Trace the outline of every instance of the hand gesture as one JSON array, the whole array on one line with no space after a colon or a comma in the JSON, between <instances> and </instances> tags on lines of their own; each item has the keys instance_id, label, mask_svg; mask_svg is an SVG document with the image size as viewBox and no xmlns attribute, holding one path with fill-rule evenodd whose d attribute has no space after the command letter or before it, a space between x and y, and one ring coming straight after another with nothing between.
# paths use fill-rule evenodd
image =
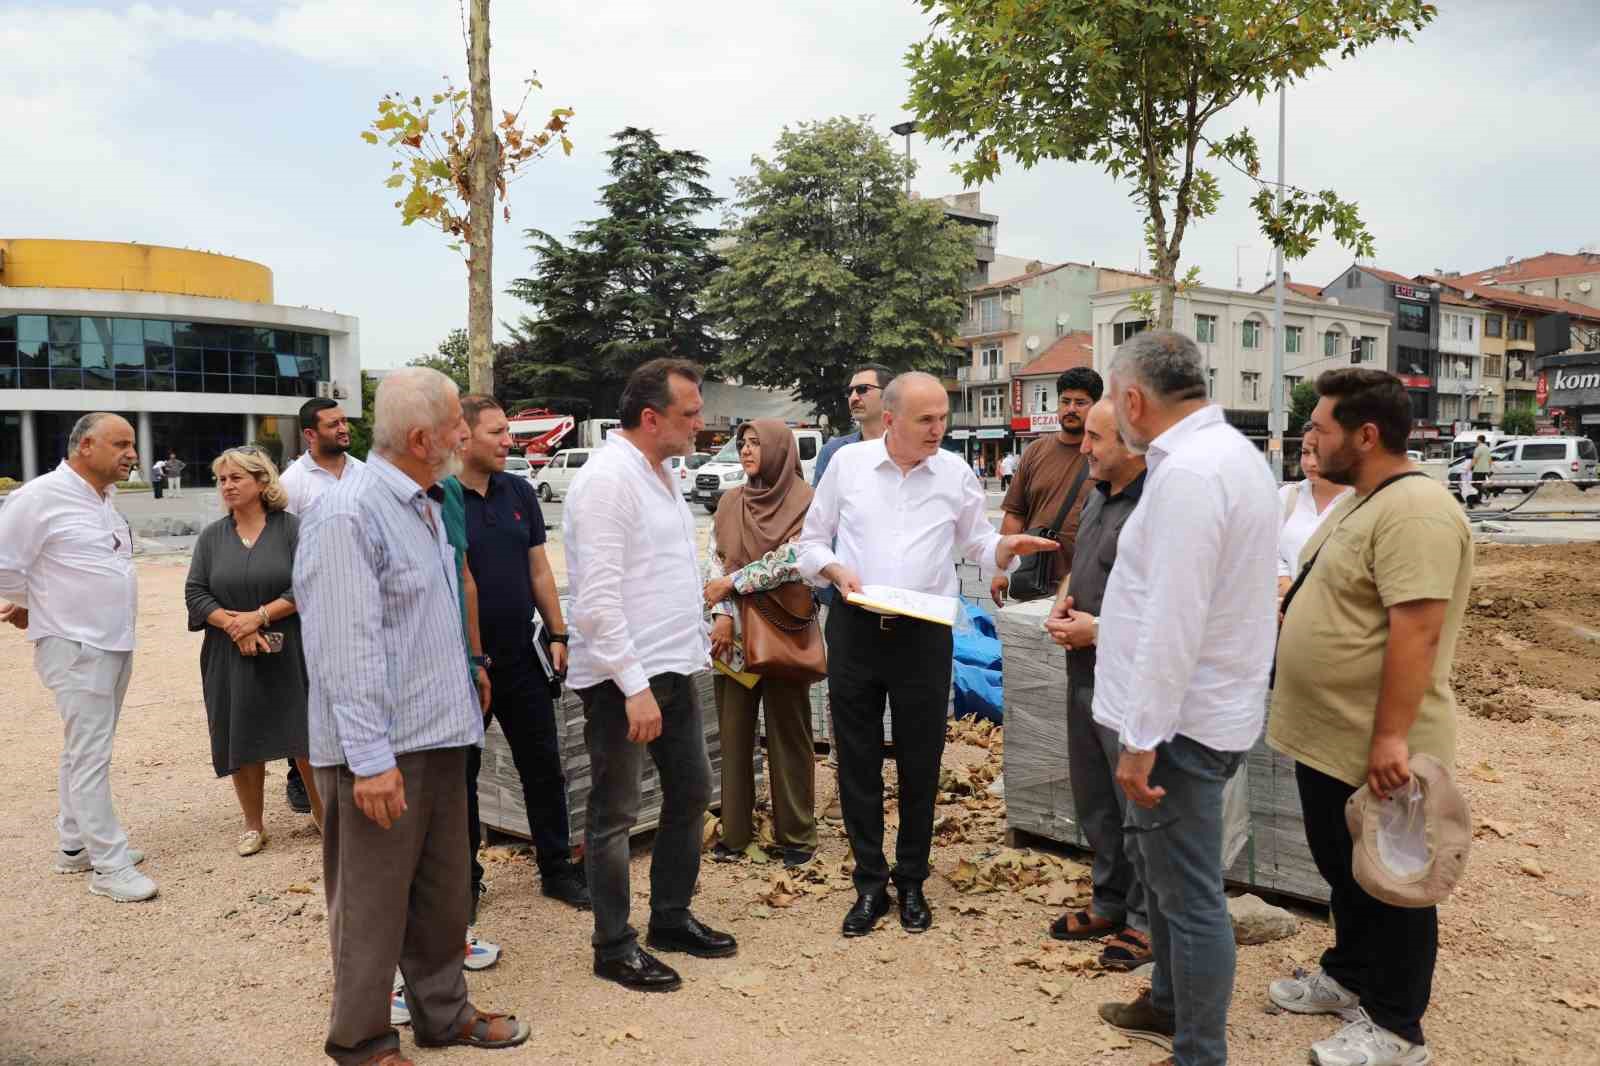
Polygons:
<instances>
[{"instance_id":1,"label":"hand gesture","mask_svg":"<svg viewBox=\"0 0 1600 1066\"><path fill-rule=\"evenodd\" d=\"M236 643L245 637L255 633L262 627L259 612L229 612L229 618L224 630Z\"/></svg>"},{"instance_id":2,"label":"hand gesture","mask_svg":"<svg viewBox=\"0 0 1600 1066\"><path fill-rule=\"evenodd\" d=\"M387 830L407 811L403 777L397 766L382 773L368 777L356 776L353 788L353 800L360 810L383 829Z\"/></svg>"},{"instance_id":3,"label":"hand gesture","mask_svg":"<svg viewBox=\"0 0 1600 1066\"><path fill-rule=\"evenodd\" d=\"M1059 550L1061 546L1055 539L1023 534L1012 534L1001 537L995 559L1000 569L1007 569L1014 558L1044 552Z\"/></svg>"},{"instance_id":4,"label":"hand gesture","mask_svg":"<svg viewBox=\"0 0 1600 1066\"><path fill-rule=\"evenodd\" d=\"M7 622L17 628L25 630L28 626L29 612L27 608L11 603L0 603L0 622Z\"/></svg>"},{"instance_id":5,"label":"hand gesture","mask_svg":"<svg viewBox=\"0 0 1600 1066\"><path fill-rule=\"evenodd\" d=\"M1071 595L1059 596L1053 604L1047 620L1066 620L1072 612L1074 599Z\"/></svg>"},{"instance_id":6,"label":"hand gesture","mask_svg":"<svg viewBox=\"0 0 1600 1066\"><path fill-rule=\"evenodd\" d=\"M1142 809L1154 809L1165 795L1165 789L1159 786L1151 787L1147 781L1156 761L1156 751L1132 753L1125 750L1120 754L1116 775L1116 780L1130 800Z\"/></svg>"},{"instance_id":7,"label":"hand gesture","mask_svg":"<svg viewBox=\"0 0 1600 1066\"><path fill-rule=\"evenodd\" d=\"M1058 619L1052 615L1045 623L1046 630L1057 644L1068 649L1083 649L1094 645L1095 641L1094 617L1086 612L1074 611L1069 609L1065 618Z\"/></svg>"},{"instance_id":8,"label":"hand gesture","mask_svg":"<svg viewBox=\"0 0 1600 1066\"><path fill-rule=\"evenodd\" d=\"M625 703L625 711L628 723L628 740L635 743L646 744L660 737L662 729L661 713L653 692L648 687L633 696L627 697Z\"/></svg>"},{"instance_id":9,"label":"hand gesture","mask_svg":"<svg viewBox=\"0 0 1600 1066\"><path fill-rule=\"evenodd\" d=\"M991 598L997 607L1004 607L1009 586L1009 578L1004 574L995 576L991 581L990 592Z\"/></svg>"},{"instance_id":10,"label":"hand gesture","mask_svg":"<svg viewBox=\"0 0 1600 1066\"><path fill-rule=\"evenodd\" d=\"M731 577L724 576L707 582L703 590L704 603L708 609L729 598L734 590L734 583Z\"/></svg>"}]
</instances>

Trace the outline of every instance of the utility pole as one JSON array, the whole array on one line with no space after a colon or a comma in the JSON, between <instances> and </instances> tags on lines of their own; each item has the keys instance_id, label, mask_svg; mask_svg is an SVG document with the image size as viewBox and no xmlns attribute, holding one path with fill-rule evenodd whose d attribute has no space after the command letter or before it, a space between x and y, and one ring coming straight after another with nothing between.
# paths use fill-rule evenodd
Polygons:
<instances>
[{"instance_id":1,"label":"utility pole","mask_svg":"<svg viewBox=\"0 0 1600 1066\"><path fill-rule=\"evenodd\" d=\"M1284 476L1284 456L1283 452L1286 415L1282 384L1284 371L1285 338L1284 315L1285 284L1283 262L1283 251L1281 245L1276 248L1276 275L1274 289L1274 342L1270 389L1268 457L1275 480L1281 484ZM1278 176L1276 202L1278 212L1282 212L1285 177L1286 89L1280 82L1279 99Z\"/></svg>"},{"instance_id":2,"label":"utility pole","mask_svg":"<svg viewBox=\"0 0 1600 1066\"><path fill-rule=\"evenodd\" d=\"M904 167L905 173L905 187L906 195L909 201L911 194L911 172L910 139L911 134L918 131L920 125L914 120L908 120L891 126L891 132L904 137L905 141Z\"/></svg>"}]
</instances>

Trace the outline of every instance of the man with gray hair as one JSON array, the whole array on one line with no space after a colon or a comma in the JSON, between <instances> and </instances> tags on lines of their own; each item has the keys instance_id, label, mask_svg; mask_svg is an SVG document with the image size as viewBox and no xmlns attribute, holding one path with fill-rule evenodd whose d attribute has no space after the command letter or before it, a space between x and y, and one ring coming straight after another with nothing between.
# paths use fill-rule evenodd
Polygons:
<instances>
[{"instance_id":1,"label":"man with gray hair","mask_svg":"<svg viewBox=\"0 0 1600 1066\"><path fill-rule=\"evenodd\" d=\"M405 368L385 378L375 397L374 448L362 477L339 479L304 519L294 576L310 684L308 705L311 760L325 805L323 860L334 976L332 1015L324 1051L342 1066L403 1062L387 1008L397 962L416 1040L420 1046L510 1047L526 1041L530 1029L513 1016L482 1013L469 1003L462 968L469 904L466 777L467 749L482 743L483 725L460 615L455 553L446 536L439 480L454 472L463 426L457 388L447 377L429 368Z\"/></svg>"},{"instance_id":2,"label":"man with gray hair","mask_svg":"<svg viewBox=\"0 0 1600 1066\"><path fill-rule=\"evenodd\" d=\"M1115 777L1129 800L1128 828L1139 840L1135 864L1145 889L1154 966L1150 990L1130 1004L1108 1003L1099 1008L1102 1019L1124 1033L1172 1049L1174 1066L1222 1066L1227 1060L1226 1017L1234 979L1235 949L1221 875L1223 788L1260 735L1275 635L1277 495L1262 455L1208 400L1203 358L1192 340L1174 331L1141 332L1115 351L1108 387L1123 440L1146 453L1148 474L1139 505L1124 525L1099 616L1093 714L1095 721L1118 734L1122 750Z\"/></svg>"},{"instance_id":3,"label":"man with gray hair","mask_svg":"<svg viewBox=\"0 0 1600 1066\"><path fill-rule=\"evenodd\" d=\"M157 895L157 884L135 868L144 855L130 846L113 806L109 775L114 736L130 675L138 603L130 526L114 507L115 483L126 479L138 460L133 428L118 415L98 412L81 416L70 433L66 461L12 493L0 513L0 620L24 629L35 646L35 668L42 682L54 693L65 731L58 781L58 855L53 868L64 875L93 871L88 890L120 902L144 901Z\"/></svg>"}]
</instances>

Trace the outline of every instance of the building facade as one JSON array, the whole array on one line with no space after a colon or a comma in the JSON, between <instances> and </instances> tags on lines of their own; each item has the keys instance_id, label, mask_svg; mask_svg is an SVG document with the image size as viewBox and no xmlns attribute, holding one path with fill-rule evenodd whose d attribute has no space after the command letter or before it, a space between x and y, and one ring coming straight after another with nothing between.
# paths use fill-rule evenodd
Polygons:
<instances>
[{"instance_id":1,"label":"building facade","mask_svg":"<svg viewBox=\"0 0 1600 1066\"><path fill-rule=\"evenodd\" d=\"M1600 252L1581 251L1573 254L1549 252L1523 259L1509 259L1500 266L1450 275L1465 283L1538 297L1558 299L1600 310Z\"/></svg>"},{"instance_id":2,"label":"building facade","mask_svg":"<svg viewBox=\"0 0 1600 1066\"><path fill-rule=\"evenodd\" d=\"M225 448L249 441L278 442L281 456L299 450L294 418L305 399L320 395L338 398L352 418L361 415L359 326L355 317L273 303L273 272L261 264L214 254L139 244L17 239L0 241L0 476L26 480L52 468L63 458L70 427L84 412L104 410L122 414L135 426L143 478L155 460L173 452L190 465L185 477L209 484L211 460Z\"/></svg>"},{"instance_id":3,"label":"building facade","mask_svg":"<svg viewBox=\"0 0 1600 1066\"><path fill-rule=\"evenodd\" d=\"M1402 378L1412 402L1415 441L1434 441L1450 431L1448 422L1442 429L1439 422L1440 286L1357 262L1322 289L1323 297L1337 299L1341 304L1386 312L1393 321L1389 344L1378 365Z\"/></svg>"},{"instance_id":4,"label":"building facade","mask_svg":"<svg viewBox=\"0 0 1600 1066\"><path fill-rule=\"evenodd\" d=\"M1012 377L1012 450L1019 452L1032 440L1059 430L1058 394L1055 383L1062 373L1076 367L1094 368L1092 333L1087 330L1069 332L1057 340L1034 359L1018 369Z\"/></svg>"},{"instance_id":5,"label":"building facade","mask_svg":"<svg viewBox=\"0 0 1600 1066\"><path fill-rule=\"evenodd\" d=\"M1206 359L1210 397L1225 409L1229 422L1251 437L1263 441L1267 438L1274 344L1274 302L1271 294L1195 286L1175 297L1173 327L1195 339ZM1331 368L1351 365L1353 358L1376 367L1391 342L1391 317L1383 311L1349 306L1336 299L1316 299L1292 290L1285 293L1283 382L1285 412L1291 407L1293 387ZM1154 285L1137 289L1099 292L1092 298L1094 366L1104 375L1117 345L1151 326L1137 296L1147 296L1153 304L1160 292ZM1290 426L1286 435L1299 436L1299 426Z\"/></svg>"},{"instance_id":6,"label":"building facade","mask_svg":"<svg viewBox=\"0 0 1600 1066\"><path fill-rule=\"evenodd\" d=\"M1493 390L1486 384L1483 372L1483 342L1485 310L1446 288L1439 292L1439 305L1438 418L1441 427L1451 427L1451 436L1464 432L1482 419L1482 403L1485 393Z\"/></svg>"}]
</instances>

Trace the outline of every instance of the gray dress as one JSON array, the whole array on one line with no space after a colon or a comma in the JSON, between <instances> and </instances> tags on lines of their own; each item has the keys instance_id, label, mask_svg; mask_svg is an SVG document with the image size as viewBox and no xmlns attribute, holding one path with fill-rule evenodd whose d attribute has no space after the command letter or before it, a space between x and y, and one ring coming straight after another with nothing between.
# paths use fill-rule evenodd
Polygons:
<instances>
[{"instance_id":1,"label":"gray dress","mask_svg":"<svg viewBox=\"0 0 1600 1066\"><path fill-rule=\"evenodd\" d=\"M242 545L231 514L205 528L196 542L186 586L189 630L205 632L200 665L216 775L227 776L248 764L308 756L307 680L298 614L274 622L270 630L284 634L283 651L246 657L239 652L225 631L208 625L206 619L214 610L251 611L278 598L292 599L293 561L298 539L298 518L280 510L269 513L261 535L251 549Z\"/></svg>"}]
</instances>

